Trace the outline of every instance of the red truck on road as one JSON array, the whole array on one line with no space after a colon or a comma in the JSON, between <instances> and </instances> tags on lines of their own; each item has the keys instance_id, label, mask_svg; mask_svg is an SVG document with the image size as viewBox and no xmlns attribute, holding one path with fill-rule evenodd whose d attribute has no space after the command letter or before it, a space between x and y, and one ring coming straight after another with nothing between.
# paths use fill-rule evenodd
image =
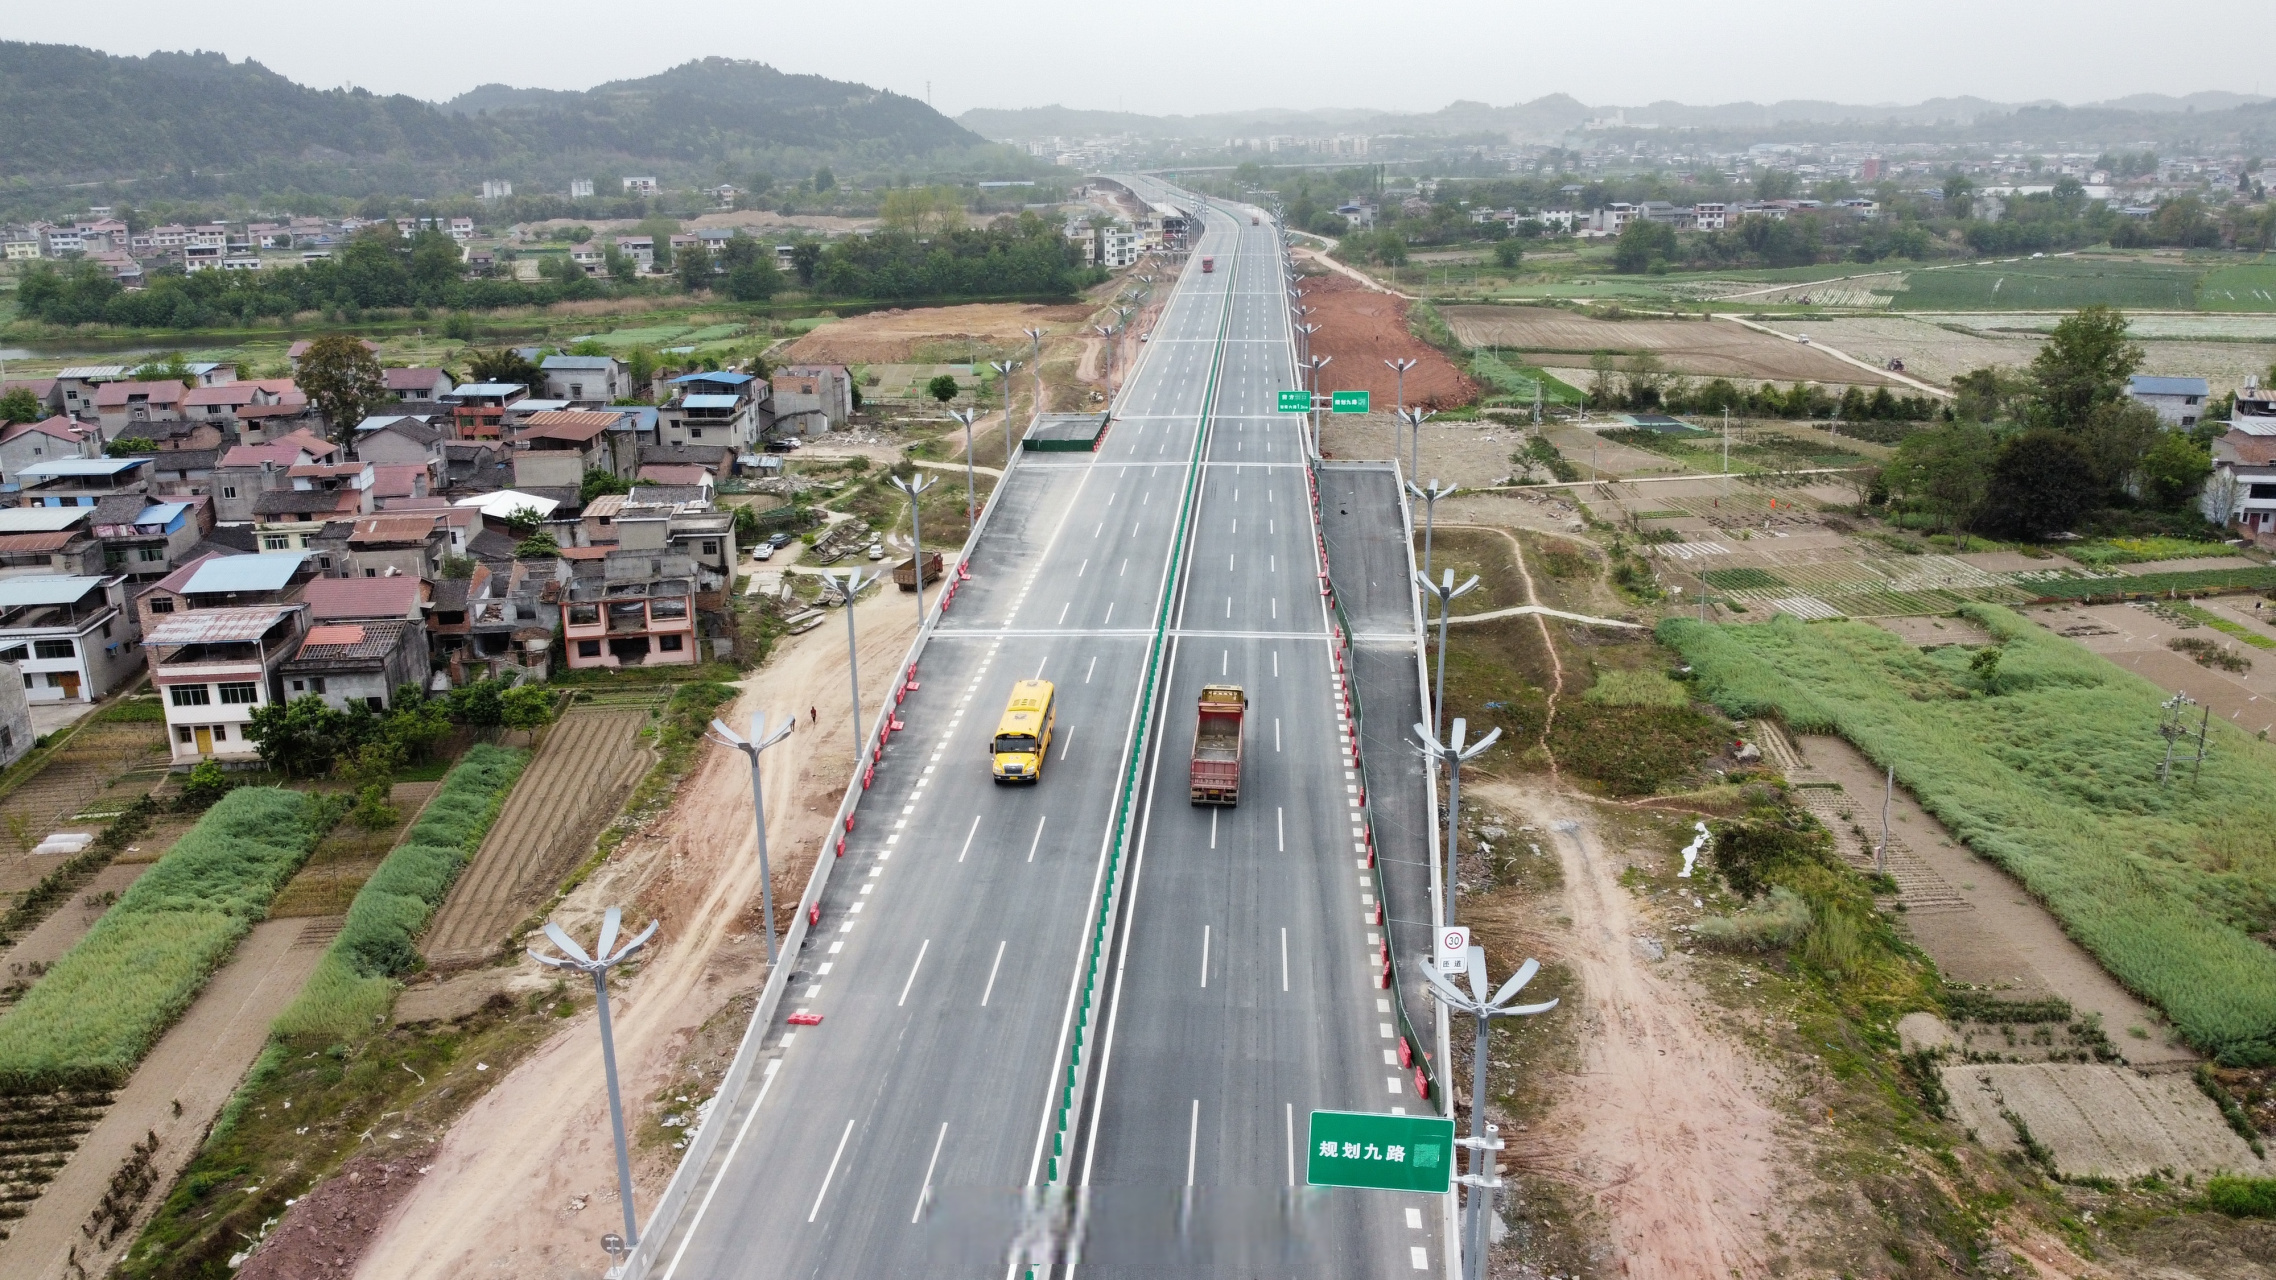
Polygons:
<instances>
[{"instance_id":1,"label":"red truck on road","mask_svg":"<svg viewBox=\"0 0 2276 1280\"><path fill-rule=\"evenodd\" d=\"M1246 693L1239 685L1205 685L1200 694L1191 766L1191 803L1237 805L1239 789Z\"/></svg>"},{"instance_id":2,"label":"red truck on road","mask_svg":"<svg viewBox=\"0 0 2276 1280\"><path fill-rule=\"evenodd\" d=\"M1214 260L1213 256L1204 256L1202 259L1202 270L1206 273L1213 273L1214 269Z\"/></svg>"}]
</instances>

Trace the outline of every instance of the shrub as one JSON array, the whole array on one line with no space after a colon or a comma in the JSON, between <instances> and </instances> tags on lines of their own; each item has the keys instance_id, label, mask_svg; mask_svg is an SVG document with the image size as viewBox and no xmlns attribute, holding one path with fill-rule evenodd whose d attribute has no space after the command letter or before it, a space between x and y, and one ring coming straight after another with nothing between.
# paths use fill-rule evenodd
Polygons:
<instances>
[{"instance_id":1,"label":"shrub","mask_svg":"<svg viewBox=\"0 0 2276 1280\"><path fill-rule=\"evenodd\" d=\"M2018 877L2124 985L2161 1007L2192 1043L2232 1064L2276 1057L2276 953L2253 936L2276 922L2276 752L2233 725L2215 724L2197 785L2161 786L2163 690L1995 605L1966 605L1959 612L1989 629L2001 647L1997 697L1984 697L1962 646L1923 651L1874 626L1843 622L1709 626L1679 619L1662 624L1661 635L1693 664L1702 694L1733 715L1775 714L1796 729L1838 732L1898 776L1959 838Z\"/></svg>"},{"instance_id":2,"label":"shrub","mask_svg":"<svg viewBox=\"0 0 2276 1280\"><path fill-rule=\"evenodd\" d=\"M2207 1183L2204 1199L2206 1207L2232 1217L2276 1218L2276 1179L2229 1176L2216 1176Z\"/></svg>"},{"instance_id":3,"label":"shrub","mask_svg":"<svg viewBox=\"0 0 2276 1280\"><path fill-rule=\"evenodd\" d=\"M1729 916L1713 916L1703 919L1694 930L1701 943L1727 950L1768 951L1783 949L1803 937L1813 921L1809 905L1798 894L1783 886L1774 886L1765 901Z\"/></svg>"},{"instance_id":4,"label":"shrub","mask_svg":"<svg viewBox=\"0 0 2276 1280\"><path fill-rule=\"evenodd\" d=\"M415 969L420 961L415 943L464 865L480 845L528 757L528 752L478 744L466 753L404 837L352 900L342 929L297 999L277 1019L271 1031L279 1037L336 1041L368 1033L392 1006L397 976Z\"/></svg>"},{"instance_id":5,"label":"shrub","mask_svg":"<svg viewBox=\"0 0 2276 1280\"><path fill-rule=\"evenodd\" d=\"M1585 701L1560 708L1550 735L1550 747L1566 770L1600 783L1612 795L1649 795L1689 774L1716 751L1722 740L1722 728L1711 718L1689 705L1621 706Z\"/></svg>"},{"instance_id":6,"label":"shrub","mask_svg":"<svg viewBox=\"0 0 2276 1280\"><path fill-rule=\"evenodd\" d=\"M1690 694L1685 686L1657 670L1609 670L1598 673L1595 682L1584 695L1585 701L1610 706L1675 708L1689 706Z\"/></svg>"},{"instance_id":7,"label":"shrub","mask_svg":"<svg viewBox=\"0 0 2276 1280\"><path fill-rule=\"evenodd\" d=\"M0 1094L119 1087L166 1027L180 1015L309 854L320 831L314 805L301 793L270 788L240 788L219 801L0 1021Z\"/></svg>"}]
</instances>

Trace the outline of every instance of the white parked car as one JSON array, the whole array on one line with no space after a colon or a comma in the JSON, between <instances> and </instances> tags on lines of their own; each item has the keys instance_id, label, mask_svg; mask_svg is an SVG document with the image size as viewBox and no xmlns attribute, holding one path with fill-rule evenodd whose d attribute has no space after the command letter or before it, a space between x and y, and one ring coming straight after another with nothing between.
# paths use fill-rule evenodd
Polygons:
<instances>
[{"instance_id":1,"label":"white parked car","mask_svg":"<svg viewBox=\"0 0 2276 1280\"><path fill-rule=\"evenodd\" d=\"M754 559L760 561L770 560L775 553L776 547L769 543L762 543L754 549L752 554Z\"/></svg>"},{"instance_id":2,"label":"white parked car","mask_svg":"<svg viewBox=\"0 0 2276 1280\"><path fill-rule=\"evenodd\" d=\"M867 557L871 562L881 561L885 556L885 550L882 542L874 542L867 548Z\"/></svg>"}]
</instances>

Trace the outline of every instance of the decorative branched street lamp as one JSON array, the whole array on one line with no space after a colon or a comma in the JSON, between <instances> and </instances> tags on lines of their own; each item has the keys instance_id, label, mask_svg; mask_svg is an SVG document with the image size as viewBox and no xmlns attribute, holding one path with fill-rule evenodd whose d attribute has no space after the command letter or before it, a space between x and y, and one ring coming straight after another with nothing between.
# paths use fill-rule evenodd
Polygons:
<instances>
[{"instance_id":1,"label":"decorative branched street lamp","mask_svg":"<svg viewBox=\"0 0 2276 1280\"><path fill-rule=\"evenodd\" d=\"M549 920L542 928L546 935L563 954L555 957L530 949L528 953L540 963L553 968L574 970L591 976L595 987L606 1080L616 1152L625 1248L638 1245L633 1188L614 1051L607 983L607 971L625 961L655 934L661 922L654 922L620 949L615 946L621 930L621 909L613 906L606 909L596 947L590 955L559 925Z\"/></svg>"},{"instance_id":2,"label":"decorative branched street lamp","mask_svg":"<svg viewBox=\"0 0 2276 1280\"><path fill-rule=\"evenodd\" d=\"M770 966L778 962L774 914L760 763L761 753L791 735L795 727L795 712L790 713L770 734L766 729L764 712L755 712L751 716L751 732L748 738L737 734L718 718L713 719L710 725L713 740L741 751L747 756L750 767L758 850L762 879L762 904L767 955Z\"/></svg>"},{"instance_id":3,"label":"decorative branched street lamp","mask_svg":"<svg viewBox=\"0 0 2276 1280\"><path fill-rule=\"evenodd\" d=\"M1488 999L1488 984L1483 947L1467 947L1466 964L1469 991L1466 995L1430 961L1420 966L1432 993L1454 1011L1474 1018L1474 1047L1472 1063L1472 1136L1457 1143L1471 1151L1469 1173L1456 1179L1469 1188L1464 1254L1465 1280L1483 1280L1490 1237L1488 1210L1493 1192L1501 1186L1493 1154L1504 1148L1497 1126L1485 1122L1490 1027L1494 1019L1536 1016L1556 1008L1558 1000L1515 1006L1508 1004L1539 972L1540 962L1530 958Z\"/></svg>"}]
</instances>

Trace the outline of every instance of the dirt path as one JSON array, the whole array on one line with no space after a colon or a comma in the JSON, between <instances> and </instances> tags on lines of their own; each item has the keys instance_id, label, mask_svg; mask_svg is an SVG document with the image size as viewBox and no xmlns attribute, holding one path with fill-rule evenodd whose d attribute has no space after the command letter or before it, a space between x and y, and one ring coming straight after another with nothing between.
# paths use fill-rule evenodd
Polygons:
<instances>
[{"instance_id":1,"label":"dirt path","mask_svg":"<svg viewBox=\"0 0 2276 1280\"><path fill-rule=\"evenodd\" d=\"M322 953L323 943L301 939L309 921L292 919L259 924L182 1018L167 1032L56 1178L0 1246L0 1274L15 1280L63 1280L68 1275L99 1276L133 1240L140 1224L201 1143L207 1129L261 1051L273 1019L301 989ZM134 1226L106 1240L89 1238L81 1229L134 1149L148 1135L156 1135L152 1189L133 1209Z\"/></svg>"},{"instance_id":2,"label":"dirt path","mask_svg":"<svg viewBox=\"0 0 2276 1280\"><path fill-rule=\"evenodd\" d=\"M1514 1168L1570 1178L1610 1225L1612 1251L1603 1273L1642 1280L1762 1275L1769 1257L1764 1233L1779 1220L1778 1170L1790 1160L1776 1141L1781 1119L1763 1099L1771 1075L1744 1047L1710 1023L1711 1009L1675 965L1649 960L1637 937L1655 933L1619 877L1631 860L1666 854L1609 847L1588 801L1519 783L1475 783L1483 799L1552 833L1564 876L1562 915L1572 922L1554 959L1572 969L1582 994L1561 1015L1581 1018L1582 1067L1544 1122L1510 1138Z\"/></svg>"},{"instance_id":3,"label":"dirt path","mask_svg":"<svg viewBox=\"0 0 2276 1280\"><path fill-rule=\"evenodd\" d=\"M1331 271L1349 278L1369 290L1384 293L1410 301L1418 300L1415 296L1390 289L1361 272L1333 259L1326 251L1303 247L1292 249L1292 256L1313 263Z\"/></svg>"},{"instance_id":4,"label":"dirt path","mask_svg":"<svg viewBox=\"0 0 2276 1280\"><path fill-rule=\"evenodd\" d=\"M595 1022L589 1014L575 1019L471 1109L447 1135L428 1174L377 1234L354 1274L369 1280L598 1276L606 1261L595 1245L600 1232L617 1228L613 1163ZM656 914L665 924L654 953L616 1001L615 1031L624 1090L636 1126L648 1112L644 1100L675 1078L679 1057L700 1026L736 996L764 983L763 942L754 931L759 882L750 814L749 773L740 755L716 748L686 781L669 815L657 828L633 840L571 897L554 917L580 936L589 936L605 904L633 904L636 919ZM795 906L855 756L845 698L845 648L836 627L786 641L746 687L728 719L737 723L758 707L774 712L820 707L822 723L802 718L796 735L763 757L776 900L784 919ZM859 604L863 688L879 690L906 650L915 626L906 596L887 590ZM641 1155L634 1167L643 1214L670 1176L672 1151Z\"/></svg>"}]
</instances>

